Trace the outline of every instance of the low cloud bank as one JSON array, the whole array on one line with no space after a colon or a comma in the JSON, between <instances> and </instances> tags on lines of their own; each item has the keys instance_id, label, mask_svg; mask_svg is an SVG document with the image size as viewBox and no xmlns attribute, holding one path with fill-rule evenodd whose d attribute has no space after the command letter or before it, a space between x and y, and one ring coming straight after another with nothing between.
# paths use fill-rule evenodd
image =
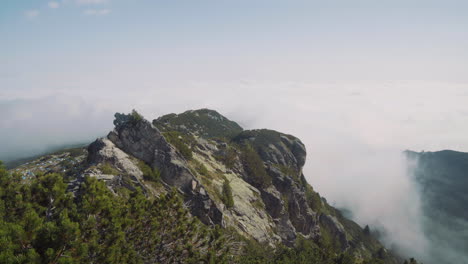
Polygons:
<instances>
[{"instance_id":1,"label":"low cloud bank","mask_svg":"<svg viewBox=\"0 0 468 264\"><path fill-rule=\"evenodd\" d=\"M105 134L111 128L112 122L112 116L111 112L105 111L100 111L79 97L61 96L52 96L38 99L20 99L4 101L0 101L0 117L2 121L0 125L1 136L0 143L0 160L9 161L20 158L28 157L40 154L63 146L84 143L88 143L97 137Z\"/></svg>"}]
</instances>

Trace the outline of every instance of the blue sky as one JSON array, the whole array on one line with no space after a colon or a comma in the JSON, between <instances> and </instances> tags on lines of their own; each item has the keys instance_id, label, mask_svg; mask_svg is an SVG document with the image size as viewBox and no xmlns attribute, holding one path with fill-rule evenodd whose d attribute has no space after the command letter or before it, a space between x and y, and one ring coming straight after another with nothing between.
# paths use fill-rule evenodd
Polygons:
<instances>
[{"instance_id":1,"label":"blue sky","mask_svg":"<svg viewBox=\"0 0 468 264\"><path fill-rule=\"evenodd\" d=\"M131 71L143 73L137 77L153 82L171 80L176 75L182 81L216 80L235 81L240 79L257 80L307 81L415 80L453 82L466 82L468 63L467 4L462 1L355 1L351 4L347 1L285 1L182 1L108 0L72 0L64 1L25 0L21 1L4 1L0 12L0 40L2 44L0 59L5 62L0 66L1 84L9 89L30 89L33 84L38 91L88 88L111 71L121 75ZM76 86L76 81L84 77L91 82ZM62 81L53 77L59 74L67 77Z\"/></svg>"}]
</instances>

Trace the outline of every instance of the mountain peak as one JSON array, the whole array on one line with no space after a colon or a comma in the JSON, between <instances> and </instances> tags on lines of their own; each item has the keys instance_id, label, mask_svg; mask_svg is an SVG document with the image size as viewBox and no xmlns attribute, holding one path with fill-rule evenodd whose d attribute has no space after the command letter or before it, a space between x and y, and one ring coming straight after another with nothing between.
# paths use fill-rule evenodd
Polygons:
<instances>
[{"instance_id":1,"label":"mountain peak","mask_svg":"<svg viewBox=\"0 0 468 264\"><path fill-rule=\"evenodd\" d=\"M116 113L114 123L115 127L106 137L98 139L88 146L86 156L82 155L71 170L67 171L58 163L53 166L68 174L68 188L74 195L81 195L87 179L95 178L105 183L111 192L123 198L128 197L129 192L141 191L149 199L156 199L176 189L183 201L186 210L209 228L220 226L246 239L241 241L256 241L252 245L264 245L272 250L282 244L292 249L300 241L307 240L309 250L330 254L330 258L341 253L351 254L360 259L370 259L383 249L382 245L356 224L342 216L340 212L328 204L307 182L302 170L306 159L305 145L296 137L269 129L244 130L237 123L210 109L187 110L180 114L170 114L159 117L151 123L134 110L129 114ZM61 161L57 156L46 160L37 161L36 165L51 164L53 160ZM397 259L392 256L380 258L389 264L397 263Z\"/></svg>"},{"instance_id":2,"label":"mountain peak","mask_svg":"<svg viewBox=\"0 0 468 264\"><path fill-rule=\"evenodd\" d=\"M174 113L165 115L153 120L153 124L162 131L178 131L184 133L191 133L206 138L215 138L219 137L230 138L243 131L243 128L235 122L230 120L214 110L203 108L205 109L189 110L179 114L174 114Z\"/></svg>"}]
</instances>

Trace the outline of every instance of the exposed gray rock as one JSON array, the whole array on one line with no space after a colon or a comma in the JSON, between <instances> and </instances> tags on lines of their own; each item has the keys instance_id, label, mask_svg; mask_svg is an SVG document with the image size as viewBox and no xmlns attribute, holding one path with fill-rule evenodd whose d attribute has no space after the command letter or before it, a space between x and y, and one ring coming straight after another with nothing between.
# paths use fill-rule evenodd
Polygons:
<instances>
[{"instance_id":1,"label":"exposed gray rock","mask_svg":"<svg viewBox=\"0 0 468 264\"><path fill-rule=\"evenodd\" d=\"M128 153L159 169L161 173L161 177L167 184L178 187L185 192L191 190L191 183L194 177L186 165L186 162L180 153L178 153L174 147L166 141L160 131L146 120L142 120L135 123L133 122L120 123L114 130L108 134L108 138L118 147Z\"/></svg>"},{"instance_id":2,"label":"exposed gray rock","mask_svg":"<svg viewBox=\"0 0 468 264\"><path fill-rule=\"evenodd\" d=\"M89 166L101 165L105 163L109 164L113 168L117 169L118 173L116 175L106 174L99 170L92 167L88 168L83 172L83 176L90 176L105 181L108 186L114 191L115 191L117 187L124 187L134 191L136 186L140 187L145 194L147 191L146 185L142 183L143 178L143 174L142 172L130 157L130 156L117 147L108 138L100 138L88 146L88 157L87 161Z\"/></svg>"},{"instance_id":3,"label":"exposed gray rock","mask_svg":"<svg viewBox=\"0 0 468 264\"><path fill-rule=\"evenodd\" d=\"M293 245L296 237L296 231L289 218L290 217L283 199L281 193L277 191L274 186L270 186L267 188L261 189L261 195L262 199L265 204L265 208L266 210L274 220L276 225L276 229L278 234L281 238L283 242L288 245Z\"/></svg>"},{"instance_id":4,"label":"exposed gray rock","mask_svg":"<svg viewBox=\"0 0 468 264\"><path fill-rule=\"evenodd\" d=\"M131 122L133 119L132 115L128 114L130 115L125 114L117 113L114 116L115 118L113 122L114 126L116 127L121 125L125 123Z\"/></svg>"},{"instance_id":5,"label":"exposed gray rock","mask_svg":"<svg viewBox=\"0 0 468 264\"><path fill-rule=\"evenodd\" d=\"M274 187L280 195L277 199L287 202L287 210L290 220L296 231L305 236L314 238L318 236L317 227L318 223L317 218L317 214L309 207L303 188L297 180L292 177L297 177L299 176L290 175L286 175L276 167L271 165L266 167L268 174L272 177L273 185ZM271 204L269 212L274 214L278 214L279 203L277 202ZM270 203L272 200L271 196L263 195L266 198Z\"/></svg>"},{"instance_id":6,"label":"exposed gray rock","mask_svg":"<svg viewBox=\"0 0 468 264\"><path fill-rule=\"evenodd\" d=\"M222 224L222 214L210 197L204 190L200 191L201 186L188 167L187 162L181 154L169 143L166 140L159 130L146 120L140 120L136 121L116 114L117 121L113 123L118 124L113 131L108 134L107 138L115 144L119 148L152 166L158 168L161 173L162 180L168 185L176 187L185 193L185 200L192 214L200 218L201 221L207 224Z\"/></svg>"},{"instance_id":7,"label":"exposed gray rock","mask_svg":"<svg viewBox=\"0 0 468 264\"><path fill-rule=\"evenodd\" d=\"M300 172L305 163L306 157L306 150L304 145L298 138L275 131L266 129L261 129L259 130L250 130L244 131L233 140L240 143L248 141L251 145L252 144L264 162L268 163L277 164L295 169L298 172Z\"/></svg>"},{"instance_id":8,"label":"exposed gray rock","mask_svg":"<svg viewBox=\"0 0 468 264\"><path fill-rule=\"evenodd\" d=\"M299 139L282 135L281 138L282 142L284 143L294 156L297 163L297 168L301 168L304 166L306 159L306 150L304 145Z\"/></svg>"},{"instance_id":9,"label":"exposed gray rock","mask_svg":"<svg viewBox=\"0 0 468 264\"><path fill-rule=\"evenodd\" d=\"M135 176L136 178L141 180L143 178L143 174L136 164L132 161L128 155L120 149L115 146L113 142L106 138L101 138L97 140L88 146L88 163L91 165L96 165L100 163L108 163L112 164L115 168L119 169L123 174Z\"/></svg>"}]
</instances>

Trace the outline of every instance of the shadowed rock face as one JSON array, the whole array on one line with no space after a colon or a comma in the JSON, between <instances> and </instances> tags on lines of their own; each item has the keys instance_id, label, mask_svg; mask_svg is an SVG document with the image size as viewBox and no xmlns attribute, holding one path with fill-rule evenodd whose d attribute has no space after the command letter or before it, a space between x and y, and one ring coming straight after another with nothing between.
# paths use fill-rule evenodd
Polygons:
<instances>
[{"instance_id":1,"label":"shadowed rock face","mask_svg":"<svg viewBox=\"0 0 468 264\"><path fill-rule=\"evenodd\" d=\"M93 163L99 163L105 161L111 162L116 167L120 167L121 160L120 156L128 154L149 164L154 168L158 168L161 174L161 179L170 186L175 187L182 191L186 196L186 201L190 209L192 214L199 217L201 221L207 224L222 224L222 214L210 198L204 191L200 192L201 185L191 172L187 165L187 161L183 157L172 145L168 143L160 131L146 120L133 121L130 115L116 114L115 129L108 134L107 138L98 139L88 147L89 153L88 162ZM130 160L126 160L127 167L136 166ZM137 167L139 178L143 174ZM132 171L125 171L127 175L133 175ZM115 151L108 151L109 147ZM102 154L107 152L107 156Z\"/></svg>"},{"instance_id":2,"label":"shadowed rock face","mask_svg":"<svg viewBox=\"0 0 468 264\"><path fill-rule=\"evenodd\" d=\"M286 166L293 168L298 172L301 171L306 159L306 150L304 145L298 138L275 131L266 129L261 129L259 130L247 130L242 132L235 137L232 141L239 143L243 143L247 142L252 145L264 161L268 163Z\"/></svg>"},{"instance_id":3,"label":"shadowed rock face","mask_svg":"<svg viewBox=\"0 0 468 264\"><path fill-rule=\"evenodd\" d=\"M265 165L267 173L272 178L272 186L262 189L262 198L265 203L267 212L275 219L279 234L287 245L294 242L297 232L307 237L318 238L319 234L317 215L308 205L303 185L299 179L303 178L302 171L306 158L306 151L305 147L301 141L293 136L284 134L272 130L262 129L260 130L253 130L243 131L232 140L239 144L249 144L258 152Z\"/></svg>"},{"instance_id":4,"label":"shadowed rock face","mask_svg":"<svg viewBox=\"0 0 468 264\"><path fill-rule=\"evenodd\" d=\"M192 180L195 178L187 167L185 159L178 153L172 145L168 143L158 129L145 120L142 120L135 123L131 122L124 122L116 121L117 125L114 130L109 133L107 137L110 140L121 149L135 157L157 168L161 171L161 177L169 185L178 187L185 191L190 190ZM117 121L119 116L116 115Z\"/></svg>"}]
</instances>

